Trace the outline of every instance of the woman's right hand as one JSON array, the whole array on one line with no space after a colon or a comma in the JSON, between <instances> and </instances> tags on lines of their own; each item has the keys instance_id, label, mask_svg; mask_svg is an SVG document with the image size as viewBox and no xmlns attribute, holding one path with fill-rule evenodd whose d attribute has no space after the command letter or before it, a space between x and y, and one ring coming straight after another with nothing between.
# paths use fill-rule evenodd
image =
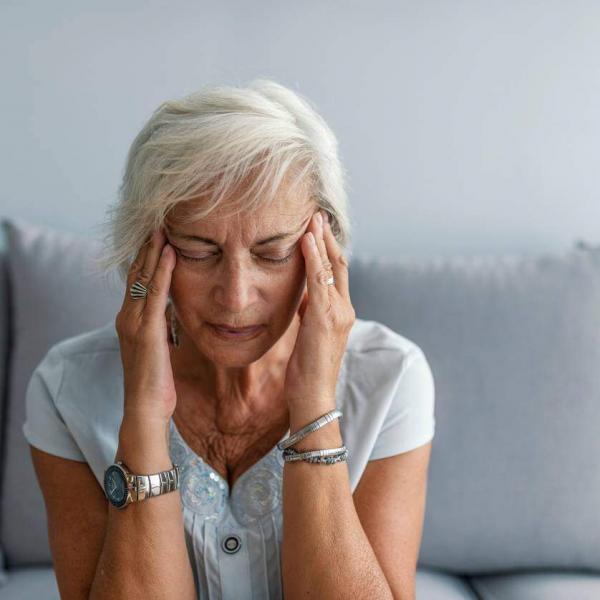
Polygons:
<instances>
[{"instance_id":1,"label":"woman's right hand","mask_svg":"<svg viewBox=\"0 0 600 600\"><path fill-rule=\"evenodd\" d=\"M176 405L176 393L170 356L166 310L171 281L171 275L176 262L175 250L168 244L164 231L160 229L155 231L140 249L129 270L124 301L115 321L120 344L124 381L124 421L144 426L168 424ZM130 289L137 280L149 290L146 298L133 299L130 295Z\"/></svg>"}]
</instances>

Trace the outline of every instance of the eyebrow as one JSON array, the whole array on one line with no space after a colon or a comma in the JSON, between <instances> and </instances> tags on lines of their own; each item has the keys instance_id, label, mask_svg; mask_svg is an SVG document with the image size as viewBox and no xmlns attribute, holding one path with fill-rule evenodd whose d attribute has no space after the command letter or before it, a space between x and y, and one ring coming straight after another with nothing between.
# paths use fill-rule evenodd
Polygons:
<instances>
[{"instance_id":1,"label":"eyebrow","mask_svg":"<svg viewBox=\"0 0 600 600\"><path fill-rule=\"evenodd\" d=\"M218 246L218 242L210 238L190 234L176 233L171 233L170 236L174 238L190 241L203 242L207 244ZM303 224L299 229L293 232L285 232L279 233L259 241L255 242L255 246L265 245L272 242L289 238L297 234L304 226Z\"/></svg>"}]
</instances>

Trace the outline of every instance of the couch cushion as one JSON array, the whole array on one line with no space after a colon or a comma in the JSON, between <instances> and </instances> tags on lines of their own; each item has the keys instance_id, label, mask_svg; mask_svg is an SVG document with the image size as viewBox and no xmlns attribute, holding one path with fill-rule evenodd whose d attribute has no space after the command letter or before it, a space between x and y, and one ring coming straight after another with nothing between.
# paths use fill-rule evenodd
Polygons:
<instances>
[{"instance_id":1,"label":"couch cushion","mask_svg":"<svg viewBox=\"0 0 600 600\"><path fill-rule=\"evenodd\" d=\"M574 600L598 600L600 596L600 573L596 574L571 572L558 573L554 572L537 572L510 575L470 578L469 582L473 586L481 600Z\"/></svg>"},{"instance_id":2,"label":"couch cushion","mask_svg":"<svg viewBox=\"0 0 600 600\"><path fill-rule=\"evenodd\" d=\"M448 574L443 572L425 568L418 568L416 576L416 592L415 596L417 600L478 600L478 596L474 592L465 578Z\"/></svg>"},{"instance_id":3,"label":"couch cushion","mask_svg":"<svg viewBox=\"0 0 600 600\"><path fill-rule=\"evenodd\" d=\"M7 402L8 372L8 364L10 341L10 330L9 326L10 318L9 285L5 242L4 238L0 235L0 444L3 444L4 420L3 422L4 407ZM4 565L4 561L3 550L0 545L0 586L4 579L3 571Z\"/></svg>"},{"instance_id":4,"label":"couch cushion","mask_svg":"<svg viewBox=\"0 0 600 600\"><path fill-rule=\"evenodd\" d=\"M122 301L117 278L101 278L92 271L92 260L99 255L100 244L83 237L56 231L11 218L2 222L6 239L11 293L13 346L11 350L6 431L6 452L2 476L1 533L7 566L11 567L51 561L48 543L44 506L31 461L28 444L21 431L25 416L24 393L31 373L49 348L61 339L98 327L115 318Z\"/></svg>"},{"instance_id":5,"label":"couch cushion","mask_svg":"<svg viewBox=\"0 0 600 600\"><path fill-rule=\"evenodd\" d=\"M54 571L51 567L32 567L30 568L20 568L8 571L6 580L4 584L0 589L0 600L60 600L60 597Z\"/></svg>"},{"instance_id":6,"label":"couch cushion","mask_svg":"<svg viewBox=\"0 0 600 600\"><path fill-rule=\"evenodd\" d=\"M423 350L431 366L436 385L436 437L433 441L420 565L461 573L471 573L533 568L600 569L599 517L600 491L600 251L573 249L561 255L471 259L457 258L422 261L354 259L350 272L351 297L359 317L377 320L415 341Z\"/></svg>"}]
</instances>

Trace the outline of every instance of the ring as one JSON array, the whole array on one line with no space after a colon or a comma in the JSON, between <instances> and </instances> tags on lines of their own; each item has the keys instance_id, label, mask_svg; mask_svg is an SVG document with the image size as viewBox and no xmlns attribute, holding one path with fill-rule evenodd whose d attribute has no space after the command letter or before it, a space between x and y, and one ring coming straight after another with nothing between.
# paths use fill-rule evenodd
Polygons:
<instances>
[{"instance_id":1,"label":"ring","mask_svg":"<svg viewBox=\"0 0 600 600\"><path fill-rule=\"evenodd\" d=\"M134 299L147 298L148 290L141 282L137 281L130 287L130 296Z\"/></svg>"},{"instance_id":2,"label":"ring","mask_svg":"<svg viewBox=\"0 0 600 600\"><path fill-rule=\"evenodd\" d=\"M335 284L335 280L333 276L330 276L326 282L327 285L333 285Z\"/></svg>"}]
</instances>

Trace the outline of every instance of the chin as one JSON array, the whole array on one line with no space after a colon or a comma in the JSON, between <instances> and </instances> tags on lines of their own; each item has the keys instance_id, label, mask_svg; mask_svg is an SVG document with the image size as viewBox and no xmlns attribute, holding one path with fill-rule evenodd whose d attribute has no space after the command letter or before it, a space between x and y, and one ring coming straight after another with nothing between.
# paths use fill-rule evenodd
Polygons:
<instances>
[{"instance_id":1,"label":"chin","mask_svg":"<svg viewBox=\"0 0 600 600\"><path fill-rule=\"evenodd\" d=\"M265 348L255 346L251 348L243 348L234 346L233 348L227 349L217 349L213 347L208 355L211 362L222 367L233 368L243 368L260 359L266 352Z\"/></svg>"}]
</instances>

